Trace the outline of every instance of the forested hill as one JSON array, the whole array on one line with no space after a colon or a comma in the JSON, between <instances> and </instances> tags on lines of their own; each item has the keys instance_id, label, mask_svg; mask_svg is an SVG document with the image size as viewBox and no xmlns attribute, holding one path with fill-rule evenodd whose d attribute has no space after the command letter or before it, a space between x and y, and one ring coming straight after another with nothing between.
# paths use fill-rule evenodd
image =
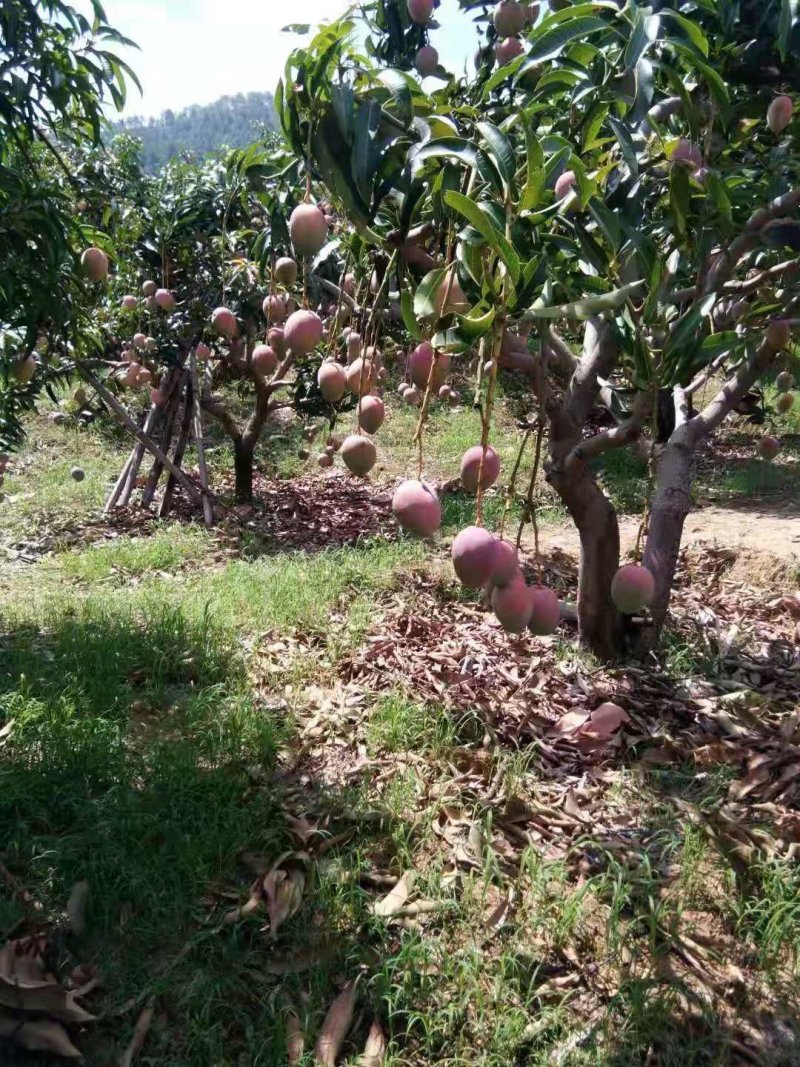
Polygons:
<instances>
[{"instance_id":1,"label":"forested hill","mask_svg":"<svg viewBox=\"0 0 800 1067\"><path fill-rule=\"evenodd\" d=\"M201 157L222 147L241 147L252 141L265 129L273 130L278 128L272 93L266 92L252 92L223 97L208 105L195 105L177 112L166 110L159 117L150 118L130 117L114 124L115 132L123 132L141 139L143 146L143 162L147 170L156 170L173 156L188 153Z\"/></svg>"}]
</instances>

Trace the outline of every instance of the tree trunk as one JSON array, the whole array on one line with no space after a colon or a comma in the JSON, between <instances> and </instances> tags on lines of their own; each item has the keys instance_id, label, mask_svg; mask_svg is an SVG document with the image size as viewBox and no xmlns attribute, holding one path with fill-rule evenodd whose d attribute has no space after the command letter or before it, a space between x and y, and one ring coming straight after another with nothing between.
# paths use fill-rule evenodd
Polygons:
<instances>
[{"instance_id":1,"label":"tree trunk","mask_svg":"<svg viewBox=\"0 0 800 1067\"><path fill-rule=\"evenodd\" d=\"M684 524L690 509L692 446L687 434L678 432L664 449L658 465L656 488L652 504L643 562L653 575L657 587L651 607L653 626L641 634L644 651L653 649L659 641L666 619L681 543Z\"/></svg>"},{"instance_id":2,"label":"tree trunk","mask_svg":"<svg viewBox=\"0 0 800 1067\"><path fill-rule=\"evenodd\" d=\"M235 494L236 503L241 504L251 504L253 499L253 479L254 443L245 437L241 437L234 442Z\"/></svg>"},{"instance_id":3,"label":"tree trunk","mask_svg":"<svg viewBox=\"0 0 800 1067\"><path fill-rule=\"evenodd\" d=\"M619 566L620 544L618 521L613 507L588 470L584 469L572 475L551 471L547 477L567 508L579 532L581 545L578 599L578 621L581 642L600 658L606 660L618 658L622 634L622 619L611 599L611 583Z\"/></svg>"}]
</instances>

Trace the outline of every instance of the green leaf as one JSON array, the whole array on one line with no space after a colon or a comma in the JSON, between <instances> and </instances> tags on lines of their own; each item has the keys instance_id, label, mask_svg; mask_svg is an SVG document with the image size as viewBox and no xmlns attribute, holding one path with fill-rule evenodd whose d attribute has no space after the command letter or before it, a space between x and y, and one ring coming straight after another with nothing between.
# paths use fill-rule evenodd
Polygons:
<instances>
[{"instance_id":1,"label":"green leaf","mask_svg":"<svg viewBox=\"0 0 800 1067\"><path fill-rule=\"evenodd\" d=\"M574 18L563 24L555 26L537 38L535 34L530 35L532 46L528 54L528 59L541 61L557 57L570 42L597 32L609 30L609 25L605 20L592 16Z\"/></svg>"},{"instance_id":2,"label":"green leaf","mask_svg":"<svg viewBox=\"0 0 800 1067\"><path fill-rule=\"evenodd\" d=\"M535 134L529 116L522 111L521 116L526 138L527 170L526 185L520 201L520 210L532 210L540 201L546 185L543 150Z\"/></svg>"},{"instance_id":3,"label":"green leaf","mask_svg":"<svg viewBox=\"0 0 800 1067\"><path fill-rule=\"evenodd\" d=\"M717 294L711 293L690 307L678 321L671 333L664 349L664 360L665 366L673 366L687 347L693 349L697 343L697 334L699 326L713 308L717 300Z\"/></svg>"},{"instance_id":4,"label":"green leaf","mask_svg":"<svg viewBox=\"0 0 800 1067\"><path fill-rule=\"evenodd\" d=\"M447 273L447 267L441 267L428 273L419 284L415 293L413 303L413 309L415 316L419 319L428 319L438 317L438 311L435 303L437 295Z\"/></svg>"},{"instance_id":5,"label":"green leaf","mask_svg":"<svg viewBox=\"0 0 800 1067\"><path fill-rule=\"evenodd\" d=\"M416 340L422 340L423 334L418 325L416 319L414 312L414 298L409 289L404 289L401 295L401 311L405 327L408 333Z\"/></svg>"},{"instance_id":6,"label":"green leaf","mask_svg":"<svg viewBox=\"0 0 800 1067\"><path fill-rule=\"evenodd\" d=\"M486 304L474 306L466 316L456 316L459 324L459 331L463 336L472 341L486 335L491 329L496 316L496 308L493 304L488 310L484 310Z\"/></svg>"},{"instance_id":7,"label":"green leaf","mask_svg":"<svg viewBox=\"0 0 800 1067\"><path fill-rule=\"evenodd\" d=\"M509 193L513 189L514 185L516 169L516 158L511 144L506 136L495 126L490 123L480 122L475 126L489 146L492 156L496 162L500 174Z\"/></svg>"},{"instance_id":8,"label":"green leaf","mask_svg":"<svg viewBox=\"0 0 800 1067\"><path fill-rule=\"evenodd\" d=\"M707 58L709 54L709 46L708 41L699 24L668 8L663 8L660 13L665 18L667 18L675 22L693 45L703 56Z\"/></svg>"},{"instance_id":9,"label":"green leaf","mask_svg":"<svg viewBox=\"0 0 800 1067\"><path fill-rule=\"evenodd\" d=\"M781 58L785 63L788 55L790 40L794 26L800 17L800 0L782 0L778 29L778 47Z\"/></svg>"},{"instance_id":10,"label":"green leaf","mask_svg":"<svg viewBox=\"0 0 800 1067\"><path fill-rule=\"evenodd\" d=\"M555 319L566 318L583 320L591 317L604 311L613 310L620 307L634 294L644 286L645 281L637 281L610 292L586 299L562 305L546 307L533 306L528 313L536 319Z\"/></svg>"},{"instance_id":11,"label":"green leaf","mask_svg":"<svg viewBox=\"0 0 800 1067\"><path fill-rule=\"evenodd\" d=\"M459 192L451 190L445 194L445 203L450 207L459 212L484 238L493 250L498 253L506 266L514 283L519 279L521 268L519 257L513 247L503 234L499 232L487 213L474 201Z\"/></svg>"},{"instance_id":12,"label":"green leaf","mask_svg":"<svg viewBox=\"0 0 800 1067\"><path fill-rule=\"evenodd\" d=\"M633 7L634 20L632 33L625 49L623 60L626 70L633 70L657 36L660 24L659 16L645 16L638 8Z\"/></svg>"},{"instance_id":13,"label":"green leaf","mask_svg":"<svg viewBox=\"0 0 800 1067\"><path fill-rule=\"evenodd\" d=\"M430 158L449 158L457 160L477 170L478 174L499 194L503 192L501 179L496 167L492 164L487 154L466 139L454 137L433 139L410 154L412 165Z\"/></svg>"},{"instance_id":14,"label":"green leaf","mask_svg":"<svg viewBox=\"0 0 800 1067\"><path fill-rule=\"evenodd\" d=\"M597 135L610 111L610 106L601 102L597 102L589 110L584 121L582 136L582 146L585 151L590 149L594 146Z\"/></svg>"},{"instance_id":15,"label":"green leaf","mask_svg":"<svg viewBox=\"0 0 800 1067\"><path fill-rule=\"evenodd\" d=\"M380 162L380 151L376 139L377 131L381 116L381 106L375 101L369 101L360 106L355 122L352 156L352 171L356 186L365 203L371 203L373 185L376 171Z\"/></svg>"}]
</instances>

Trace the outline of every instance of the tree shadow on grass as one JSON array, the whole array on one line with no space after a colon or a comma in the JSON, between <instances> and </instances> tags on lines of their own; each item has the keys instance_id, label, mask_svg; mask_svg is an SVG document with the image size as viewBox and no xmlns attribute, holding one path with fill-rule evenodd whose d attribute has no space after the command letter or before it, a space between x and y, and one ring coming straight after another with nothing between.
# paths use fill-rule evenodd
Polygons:
<instances>
[{"instance_id":1,"label":"tree shadow on grass","mask_svg":"<svg viewBox=\"0 0 800 1067\"><path fill-rule=\"evenodd\" d=\"M5 633L0 641L0 727L10 726L0 754L0 859L29 899L0 879L0 943L41 931L47 933L49 961L64 981L83 967L83 978L99 974L103 983L84 1002L101 1020L74 1038L95 1067L116 1065L142 1006L154 1001L157 1013L141 1062L202 1067L212 1063L286 1063L286 1003L292 1005L313 1035L342 983L380 954L384 932L370 910L374 895L361 888L357 873L371 855L392 863L393 812L373 810L361 822L360 800L347 790L300 782L280 769L279 750L294 734L280 693L254 695L245 683L240 658L208 621L195 622L161 609L144 618L66 617L46 627L27 626ZM271 866L286 852L305 850L286 815L325 812L320 833L304 845L313 857L299 909L272 938L265 910L226 927L220 920L229 909L246 901L253 881L252 856ZM85 938L74 937L63 915L73 885L83 879L90 886ZM30 1066L64 1062L0 1042L0 1062ZM364 994L352 1038L362 1046L372 1017Z\"/></svg>"}]
</instances>

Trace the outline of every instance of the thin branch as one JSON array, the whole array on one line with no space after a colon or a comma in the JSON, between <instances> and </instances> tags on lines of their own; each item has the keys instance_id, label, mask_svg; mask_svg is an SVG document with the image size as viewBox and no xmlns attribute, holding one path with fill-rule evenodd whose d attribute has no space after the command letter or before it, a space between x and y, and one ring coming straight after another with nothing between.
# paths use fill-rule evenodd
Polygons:
<instances>
[{"instance_id":1,"label":"thin branch","mask_svg":"<svg viewBox=\"0 0 800 1067\"><path fill-rule=\"evenodd\" d=\"M742 232L720 254L715 260L710 269L703 288L704 295L719 291L731 278L740 260L758 244L761 232L766 224L772 220L792 212L800 205L800 189L794 189L775 199L766 207L753 213Z\"/></svg>"},{"instance_id":2,"label":"thin branch","mask_svg":"<svg viewBox=\"0 0 800 1067\"><path fill-rule=\"evenodd\" d=\"M788 338L788 330L776 320L769 327L762 343L751 359L741 365L707 406L699 413L689 420L685 427L695 443L715 430L772 364L785 345Z\"/></svg>"},{"instance_id":3,"label":"thin branch","mask_svg":"<svg viewBox=\"0 0 800 1067\"><path fill-rule=\"evenodd\" d=\"M642 432L642 415L633 416L616 426L596 434L582 442L571 451L564 463L564 471L568 474L587 461L615 448L625 447L638 439Z\"/></svg>"}]
</instances>

